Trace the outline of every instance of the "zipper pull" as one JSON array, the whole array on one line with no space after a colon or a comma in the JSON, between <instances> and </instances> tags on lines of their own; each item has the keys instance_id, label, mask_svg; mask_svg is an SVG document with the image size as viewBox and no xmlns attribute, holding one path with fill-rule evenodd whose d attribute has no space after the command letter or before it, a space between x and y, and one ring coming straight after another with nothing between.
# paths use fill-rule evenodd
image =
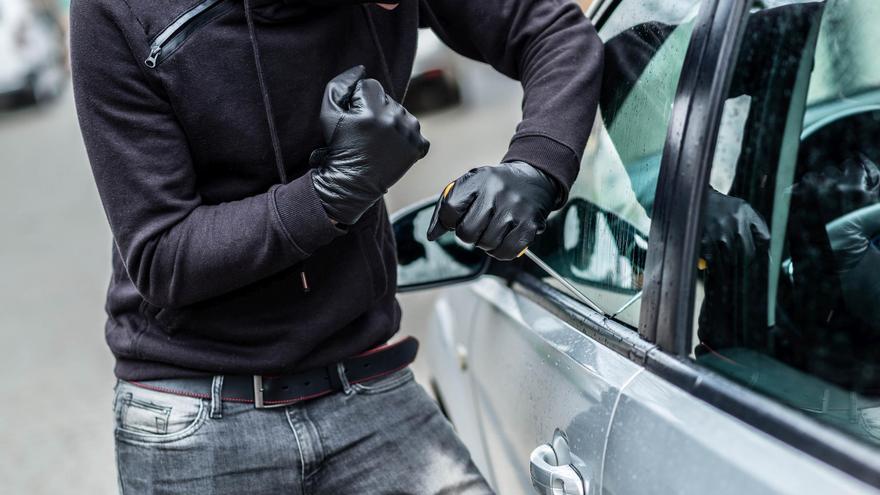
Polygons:
<instances>
[{"instance_id":1,"label":"zipper pull","mask_svg":"<svg viewBox=\"0 0 880 495\"><path fill-rule=\"evenodd\" d=\"M157 63L157 59L161 53L162 49L160 45L154 45L151 49L150 53L148 57L145 61L145 65L149 68L155 68Z\"/></svg>"},{"instance_id":2,"label":"zipper pull","mask_svg":"<svg viewBox=\"0 0 880 495\"><path fill-rule=\"evenodd\" d=\"M309 284L307 276L305 272L306 271L301 271L300 275L302 284L303 292L305 293L309 293L311 292L311 288Z\"/></svg>"}]
</instances>

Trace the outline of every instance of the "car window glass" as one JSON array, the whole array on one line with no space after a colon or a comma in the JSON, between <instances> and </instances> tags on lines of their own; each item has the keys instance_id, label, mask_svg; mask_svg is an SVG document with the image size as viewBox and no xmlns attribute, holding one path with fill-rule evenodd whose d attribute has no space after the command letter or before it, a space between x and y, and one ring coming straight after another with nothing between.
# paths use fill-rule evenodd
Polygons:
<instances>
[{"instance_id":1,"label":"car window glass","mask_svg":"<svg viewBox=\"0 0 880 495\"><path fill-rule=\"evenodd\" d=\"M605 71L599 112L584 156L579 177L573 186L568 203L549 220L547 229L531 250L554 270L605 311L627 324L637 327L644 268L655 192L671 112L683 64L700 4L698 0L674 2L650 0L622 0L599 33L605 43Z\"/></svg>"},{"instance_id":2,"label":"car window glass","mask_svg":"<svg viewBox=\"0 0 880 495\"><path fill-rule=\"evenodd\" d=\"M806 414L841 429L869 443L880 444L880 139L880 64L876 64L876 51L880 43L880 3L875 0L831 0L821 1L756 2L749 15L730 90L719 133L718 146L727 149L714 157L712 187L707 193L700 253L692 358Z\"/></svg>"},{"instance_id":3,"label":"car window glass","mask_svg":"<svg viewBox=\"0 0 880 495\"><path fill-rule=\"evenodd\" d=\"M695 12L695 7L699 2L659 0L629 0L621 2L614 12L610 15L601 27L600 36L605 40L611 39L636 26L658 23L669 25L676 25L681 24L683 20L693 16Z\"/></svg>"}]
</instances>

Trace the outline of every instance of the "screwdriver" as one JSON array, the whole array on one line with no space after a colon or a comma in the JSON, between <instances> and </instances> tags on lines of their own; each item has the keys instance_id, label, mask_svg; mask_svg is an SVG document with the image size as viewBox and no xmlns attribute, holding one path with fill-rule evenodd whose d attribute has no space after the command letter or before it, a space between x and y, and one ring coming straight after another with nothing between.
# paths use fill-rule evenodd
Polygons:
<instances>
[{"instance_id":1,"label":"screwdriver","mask_svg":"<svg viewBox=\"0 0 880 495\"><path fill-rule=\"evenodd\" d=\"M517 258L524 256L528 258L549 275L556 280L580 300L599 313L608 315L598 305L569 282L551 267L526 247L517 256ZM639 291L616 311L611 316L612 320L642 298L643 291ZM708 267L708 261L701 257L698 261L698 271L705 271ZM442 196L445 200L455 185L455 181L448 184L444 190Z\"/></svg>"},{"instance_id":2,"label":"screwdriver","mask_svg":"<svg viewBox=\"0 0 880 495\"><path fill-rule=\"evenodd\" d=\"M524 256L528 258L538 266L561 284L579 299L594 310L602 314L606 314L596 303L586 296L552 268L526 247L517 256L517 258ZM455 185L454 181L448 184L444 190L442 196L444 200L447 197Z\"/></svg>"}]
</instances>

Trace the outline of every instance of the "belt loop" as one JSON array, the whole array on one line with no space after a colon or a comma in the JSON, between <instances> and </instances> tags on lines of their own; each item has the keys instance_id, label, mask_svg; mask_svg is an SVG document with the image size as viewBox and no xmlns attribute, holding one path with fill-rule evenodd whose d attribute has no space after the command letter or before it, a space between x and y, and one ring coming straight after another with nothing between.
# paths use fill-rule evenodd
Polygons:
<instances>
[{"instance_id":1,"label":"belt loop","mask_svg":"<svg viewBox=\"0 0 880 495\"><path fill-rule=\"evenodd\" d=\"M222 393L224 377L223 375L218 375L213 377L211 395L211 405L210 418L214 419L218 419L222 418L223 401L222 400Z\"/></svg>"},{"instance_id":2,"label":"belt loop","mask_svg":"<svg viewBox=\"0 0 880 495\"><path fill-rule=\"evenodd\" d=\"M337 368L336 370L343 388L344 395L350 395L353 393L353 389L347 377L344 363L340 362L341 363L337 363Z\"/></svg>"}]
</instances>

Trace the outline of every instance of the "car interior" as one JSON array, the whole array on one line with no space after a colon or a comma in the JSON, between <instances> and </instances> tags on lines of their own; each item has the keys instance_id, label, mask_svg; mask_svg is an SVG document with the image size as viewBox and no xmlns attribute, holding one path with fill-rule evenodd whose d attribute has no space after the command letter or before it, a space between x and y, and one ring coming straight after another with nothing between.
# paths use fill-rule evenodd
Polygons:
<instances>
[{"instance_id":1,"label":"car interior","mask_svg":"<svg viewBox=\"0 0 880 495\"><path fill-rule=\"evenodd\" d=\"M697 301L698 321L693 351L697 361L797 409L873 443L880 443L880 428L863 413L880 406L880 332L868 296L845 290L853 276L843 262L849 254L834 247L843 243L832 237L834 222L850 214L876 206L880 197L880 144L876 138L880 132L880 73L867 62L880 39L868 26L880 19L880 4L858 1L850 2L806 2L769 9L755 9L750 16L729 97L747 94L750 108L729 194L744 199L767 221L772 233L766 255L752 263L710 268L701 273L702 300ZM874 277L862 277L859 291L871 291Z\"/></svg>"}]
</instances>

